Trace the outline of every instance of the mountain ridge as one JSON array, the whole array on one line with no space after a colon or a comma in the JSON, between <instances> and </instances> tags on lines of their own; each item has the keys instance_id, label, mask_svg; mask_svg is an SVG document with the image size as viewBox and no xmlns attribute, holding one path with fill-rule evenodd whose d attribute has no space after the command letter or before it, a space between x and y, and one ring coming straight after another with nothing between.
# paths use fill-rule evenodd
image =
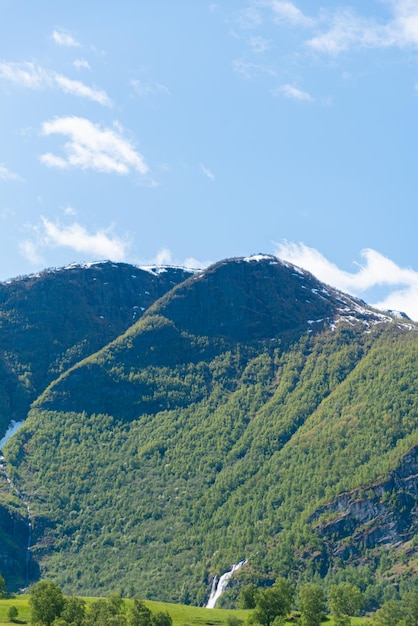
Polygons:
<instances>
[{"instance_id":1,"label":"mountain ridge","mask_svg":"<svg viewBox=\"0 0 418 626\"><path fill-rule=\"evenodd\" d=\"M348 555L342 563L338 544L316 528L310 516L344 492L386 480L418 442L414 408L418 392L416 380L417 325L407 319L374 310L361 301L325 285L305 271L267 255L222 261L181 281L151 303L140 319L109 343L67 368L39 394L22 429L4 446L9 472L31 503L34 519L34 541L31 552L35 562L71 592L94 592L111 588L115 580L128 592L178 601L205 602L212 577L242 559L249 559L240 576L254 581L273 580L278 575L302 578L366 563L376 568L387 544L375 545L372 557L363 548ZM410 511L416 508L415 493L411 494ZM394 567L401 557L394 551ZM416 556L412 547L411 568Z\"/></svg>"}]
</instances>

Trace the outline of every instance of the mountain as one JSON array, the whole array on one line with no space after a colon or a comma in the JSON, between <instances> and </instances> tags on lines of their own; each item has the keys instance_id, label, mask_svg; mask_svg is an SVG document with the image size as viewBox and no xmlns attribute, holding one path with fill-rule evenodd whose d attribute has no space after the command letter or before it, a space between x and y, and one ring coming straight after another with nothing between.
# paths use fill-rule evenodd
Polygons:
<instances>
[{"instance_id":1,"label":"mountain","mask_svg":"<svg viewBox=\"0 0 418 626\"><path fill-rule=\"evenodd\" d=\"M418 326L409 319L371 309L363 302L326 286L308 273L269 255L222 261L177 283L148 305L141 317L97 351L62 364L43 384L20 431L4 446L8 474L30 506L33 528L30 554L43 575L55 578L69 593L99 594L118 587L124 593L165 600L202 603L209 596L211 578L244 558L248 561L240 571L241 580L267 583L282 574L300 580L334 576L355 567L358 576L414 577L416 568L417 486L415 460L418 432L416 423Z\"/></svg>"},{"instance_id":2,"label":"mountain","mask_svg":"<svg viewBox=\"0 0 418 626\"><path fill-rule=\"evenodd\" d=\"M82 266L74 265L62 269L48 270L40 274L22 277L11 281L0 283L0 438L11 420L19 421L26 416L30 403L45 387L65 369L103 346L126 330L156 300L178 283L190 276L190 271L178 268L154 268L142 269L128 264L104 262Z\"/></svg>"},{"instance_id":3,"label":"mountain","mask_svg":"<svg viewBox=\"0 0 418 626\"><path fill-rule=\"evenodd\" d=\"M104 262L87 265L74 265L61 269L50 269L36 275L26 276L0 284L0 441L11 421L20 422L26 418L31 403L60 372L102 347L127 329L156 300L178 283L183 281L192 273L188 270L168 267L142 269L128 264ZM26 510L19 501L11 501L10 487L0 474L0 534L3 539L0 545L0 570L13 581L24 582L27 536ZM33 562L33 577L38 570Z\"/></svg>"}]
</instances>

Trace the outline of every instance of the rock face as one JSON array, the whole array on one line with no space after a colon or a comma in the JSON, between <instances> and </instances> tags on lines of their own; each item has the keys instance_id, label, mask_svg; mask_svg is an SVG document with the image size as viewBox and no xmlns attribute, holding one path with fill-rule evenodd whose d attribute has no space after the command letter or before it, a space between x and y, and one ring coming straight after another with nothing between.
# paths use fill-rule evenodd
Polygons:
<instances>
[{"instance_id":1,"label":"rock face","mask_svg":"<svg viewBox=\"0 0 418 626\"><path fill-rule=\"evenodd\" d=\"M347 559L358 554L365 548L371 549L382 546L387 547L398 546L411 540L418 530L418 446L415 446L404 456L400 465L387 480L340 495L331 502L319 508L309 519L319 536L325 539L329 556Z\"/></svg>"}]
</instances>

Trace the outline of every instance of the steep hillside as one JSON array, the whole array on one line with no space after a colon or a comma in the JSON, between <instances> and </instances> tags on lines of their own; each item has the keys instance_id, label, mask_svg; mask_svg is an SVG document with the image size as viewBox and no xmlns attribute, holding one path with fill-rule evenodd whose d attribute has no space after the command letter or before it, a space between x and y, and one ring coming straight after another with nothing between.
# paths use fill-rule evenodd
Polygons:
<instances>
[{"instance_id":1,"label":"steep hillside","mask_svg":"<svg viewBox=\"0 0 418 626\"><path fill-rule=\"evenodd\" d=\"M133 324L152 303L179 282L190 276L191 272L176 268L150 268L146 270L127 264L105 262L84 266L76 265L0 283L0 441L11 421L20 422L25 419L31 402L44 390L48 383L73 364L105 345ZM27 512L21 500L9 486L0 467L0 570L14 586L23 584L28 573L26 547L28 541ZM30 561L31 577L35 576L37 571L36 563Z\"/></svg>"},{"instance_id":2,"label":"steep hillside","mask_svg":"<svg viewBox=\"0 0 418 626\"><path fill-rule=\"evenodd\" d=\"M359 562L378 569L381 555L393 542L394 533L375 533L376 541L355 542L367 523L366 516L351 521L350 503L365 497L385 502L388 514L400 515L407 496L409 517L396 536L398 543L409 547L412 567L415 500L414 481L407 479L409 494L403 498L406 483L392 477L405 474L406 460L418 442L416 423L418 334L415 324L373 311L363 303L323 285L309 274L269 256L224 261L179 284L153 304L138 322L104 348L64 371L36 400L24 426L4 448L10 475L30 503L34 525L32 555L44 573L54 577L69 592L98 593L118 587L125 593L176 601L203 602L209 592L211 577L244 558L249 560L242 576L256 581L274 579L278 574L307 577ZM340 514L348 520L340 534L329 530ZM352 538L357 550L343 548Z\"/></svg>"},{"instance_id":3,"label":"steep hillside","mask_svg":"<svg viewBox=\"0 0 418 626\"><path fill-rule=\"evenodd\" d=\"M46 385L63 371L84 357L96 351L123 332L142 315L143 311L175 285L191 275L189 271L176 268L151 268L147 271L128 264L104 262L85 266L75 265L0 283L0 440L11 420L19 421L25 418L30 402L45 389Z\"/></svg>"}]
</instances>

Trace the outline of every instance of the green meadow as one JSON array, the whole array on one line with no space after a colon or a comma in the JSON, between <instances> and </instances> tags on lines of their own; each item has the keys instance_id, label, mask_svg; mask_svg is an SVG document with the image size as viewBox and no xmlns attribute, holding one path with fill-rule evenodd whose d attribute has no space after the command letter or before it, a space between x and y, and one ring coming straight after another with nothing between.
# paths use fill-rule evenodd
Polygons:
<instances>
[{"instance_id":1,"label":"green meadow","mask_svg":"<svg viewBox=\"0 0 418 626\"><path fill-rule=\"evenodd\" d=\"M209 609L187 605L165 603L153 601L145 601L145 604L149 607L152 612L167 611L172 618L173 622L173 626L226 626L228 617L232 615L237 618L241 619L245 622L252 611L246 610ZM10 626L17 624L30 624L30 618L29 595L18 595L11 598L0 600L0 624L6 624ZM14 623L9 621L7 615L10 606L15 606L18 610L18 617ZM353 626L370 623L368 618L351 618L351 622ZM327 618L324 623L328 626L333 626L334 622L332 618ZM86 598L87 606L99 598L90 597ZM126 598L125 603L127 608L131 607L132 601ZM296 619L291 619L286 623L293 624L297 623Z\"/></svg>"}]
</instances>

